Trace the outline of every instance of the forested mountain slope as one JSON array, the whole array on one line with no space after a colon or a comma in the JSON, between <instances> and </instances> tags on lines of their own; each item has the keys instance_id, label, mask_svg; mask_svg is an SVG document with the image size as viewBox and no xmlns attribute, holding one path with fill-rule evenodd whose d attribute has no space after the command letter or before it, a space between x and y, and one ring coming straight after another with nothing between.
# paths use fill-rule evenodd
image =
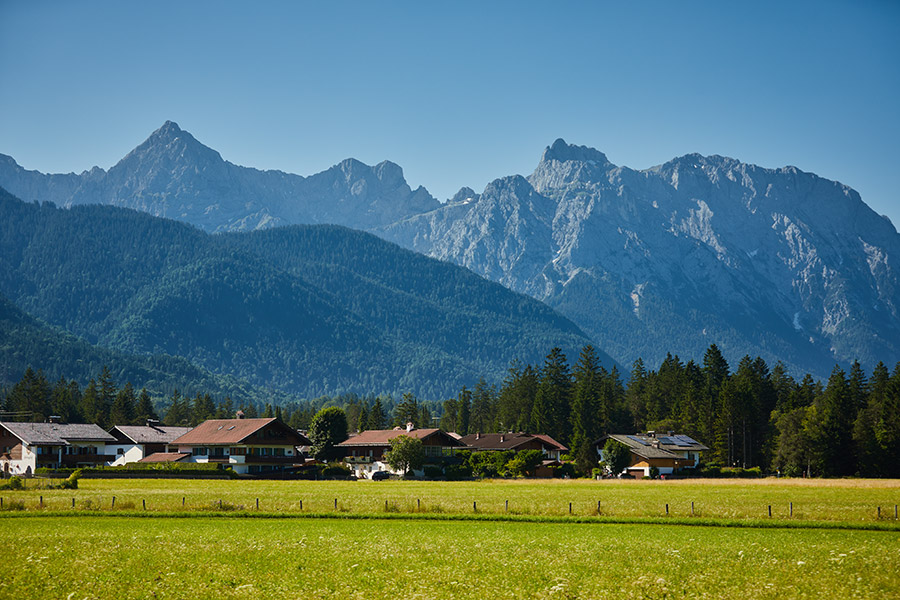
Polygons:
<instances>
[{"instance_id":1,"label":"forested mountain slope","mask_svg":"<svg viewBox=\"0 0 900 600\"><path fill-rule=\"evenodd\" d=\"M294 227L250 234L210 235L190 226L133 211L107 206L79 206L66 210L50 205L27 204L0 192L0 291L25 311L94 343L136 354L164 354L183 357L208 370L304 397L345 392L370 393L411 391L427 399L441 399L484 375L499 381L512 359L536 361L553 345L572 352L589 342L576 326L537 301L487 281L462 268L430 259L366 234L338 227Z\"/></svg>"},{"instance_id":2,"label":"forested mountain slope","mask_svg":"<svg viewBox=\"0 0 900 600\"><path fill-rule=\"evenodd\" d=\"M61 377L72 379L83 386L101 373L104 367L108 367L115 382L130 382L137 389L145 388L155 397L169 396L175 390L188 397L201 392L222 398L227 396L260 402L273 402L272 394L231 377L214 375L182 358L162 355L140 356L96 346L61 330L47 325L24 313L5 297L0 296L0 384L12 384L30 367L39 368L51 382Z\"/></svg>"}]
</instances>

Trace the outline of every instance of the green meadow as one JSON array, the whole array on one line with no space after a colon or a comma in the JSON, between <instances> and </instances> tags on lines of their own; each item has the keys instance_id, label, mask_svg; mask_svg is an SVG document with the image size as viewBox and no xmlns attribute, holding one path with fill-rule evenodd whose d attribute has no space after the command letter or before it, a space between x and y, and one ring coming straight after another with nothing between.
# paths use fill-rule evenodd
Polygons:
<instances>
[{"instance_id":1,"label":"green meadow","mask_svg":"<svg viewBox=\"0 0 900 600\"><path fill-rule=\"evenodd\" d=\"M556 598L565 599L610 598L886 598L900 595L900 537L894 532L841 530L698 527L640 524L586 524L454 521L302 519L83 517L3 518L0 539L5 548L15 548L15 561L0 572L0 598L355 598L371 600L385 598Z\"/></svg>"},{"instance_id":2,"label":"green meadow","mask_svg":"<svg viewBox=\"0 0 900 600\"><path fill-rule=\"evenodd\" d=\"M74 498L76 510L135 511L166 512L218 511L220 501L222 509L257 511L276 514L324 513L335 512L347 514L408 513L511 515L561 517L574 516L597 516L611 517L634 518L665 517L668 504L668 517L740 520L769 518L769 505L773 520L811 521L864 523L878 521L878 510L881 506L881 522L894 522L894 506L900 504L900 480L814 480L792 479L737 480L609 481L574 480L489 480L470 482L394 481L381 482L225 480L82 479L77 490L31 490L0 493L6 503L18 500L28 512L36 510L71 511Z\"/></svg>"},{"instance_id":3,"label":"green meadow","mask_svg":"<svg viewBox=\"0 0 900 600\"><path fill-rule=\"evenodd\" d=\"M118 480L82 479L77 490L30 489L1 492L0 541L13 559L0 573L0 598L391 598L563 598L900 598L900 522L894 519L894 504L900 504L900 482L867 480L563 481L504 480L469 482L327 482L218 480Z\"/></svg>"}]
</instances>

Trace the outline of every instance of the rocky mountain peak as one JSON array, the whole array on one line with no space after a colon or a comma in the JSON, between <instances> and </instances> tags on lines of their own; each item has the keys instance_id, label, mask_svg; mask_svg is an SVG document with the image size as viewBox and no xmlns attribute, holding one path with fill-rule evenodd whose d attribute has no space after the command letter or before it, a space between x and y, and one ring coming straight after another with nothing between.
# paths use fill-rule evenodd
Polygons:
<instances>
[{"instance_id":1,"label":"rocky mountain peak","mask_svg":"<svg viewBox=\"0 0 900 600\"><path fill-rule=\"evenodd\" d=\"M564 162L570 161L585 162L595 164L604 165L609 163L606 155L599 151L590 147L573 145L568 144L561 138L553 142L553 144L545 149L541 159L542 163L553 161Z\"/></svg>"}]
</instances>

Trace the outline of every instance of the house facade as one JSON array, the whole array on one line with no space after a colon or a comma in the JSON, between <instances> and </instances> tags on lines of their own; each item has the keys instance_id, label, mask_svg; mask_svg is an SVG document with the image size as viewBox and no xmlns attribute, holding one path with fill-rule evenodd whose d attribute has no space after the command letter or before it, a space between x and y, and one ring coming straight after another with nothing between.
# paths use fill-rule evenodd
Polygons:
<instances>
[{"instance_id":1,"label":"house facade","mask_svg":"<svg viewBox=\"0 0 900 600\"><path fill-rule=\"evenodd\" d=\"M311 441L276 418L259 418L249 419L238 419L208 420L170 442L168 446L172 456L186 455L190 457L177 459L198 463L221 463L230 467L238 474L260 474L280 471L304 464L304 458L299 450L299 446L309 446ZM154 457L150 455L144 461Z\"/></svg>"},{"instance_id":2,"label":"house facade","mask_svg":"<svg viewBox=\"0 0 900 600\"><path fill-rule=\"evenodd\" d=\"M54 469L99 466L109 463L114 457L106 453L106 444L116 441L114 437L95 424L63 424L56 421L45 423L32 423L0 422L0 468L5 476L20 475L33 475L36 469L44 467Z\"/></svg>"},{"instance_id":3,"label":"house facade","mask_svg":"<svg viewBox=\"0 0 900 600\"><path fill-rule=\"evenodd\" d=\"M438 458L450 453L454 450L462 447L460 441L439 429L415 429L411 425L404 429L399 428L388 430L372 430L364 431L335 446L344 452L343 461L348 465L355 476L359 478L371 478L372 473L379 471L388 471L402 476L400 471L394 471L384 460L384 453L391 448L391 440L404 435L422 441L427 463L428 458ZM416 476L423 476L423 470L413 471Z\"/></svg>"},{"instance_id":4,"label":"house facade","mask_svg":"<svg viewBox=\"0 0 900 600\"><path fill-rule=\"evenodd\" d=\"M107 445L107 454L114 456L111 466L121 466L129 463L138 462L152 454L168 452L170 443L177 438L191 431L192 427L176 427L160 425L157 420L148 420L145 426L115 426L108 432L114 437L116 441Z\"/></svg>"},{"instance_id":5,"label":"house facade","mask_svg":"<svg viewBox=\"0 0 900 600\"><path fill-rule=\"evenodd\" d=\"M655 467L661 475L673 474L683 469L694 469L700 464L700 453L709 448L688 436L673 433L658 434L654 430L633 435L610 434L594 442L599 457L602 461L602 449L608 439L613 439L627 446L630 451L630 462L622 474L637 478L650 477L651 469Z\"/></svg>"}]
</instances>

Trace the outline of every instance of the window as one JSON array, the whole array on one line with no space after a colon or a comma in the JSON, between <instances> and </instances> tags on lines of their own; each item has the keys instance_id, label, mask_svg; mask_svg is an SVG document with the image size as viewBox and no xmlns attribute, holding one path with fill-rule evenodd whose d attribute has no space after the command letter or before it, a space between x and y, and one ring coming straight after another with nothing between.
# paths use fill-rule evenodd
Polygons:
<instances>
[{"instance_id":1,"label":"window","mask_svg":"<svg viewBox=\"0 0 900 600\"><path fill-rule=\"evenodd\" d=\"M121 448L117 448L117 455L123 455L124 453L124 449L120 447Z\"/></svg>"}]
</instances>

